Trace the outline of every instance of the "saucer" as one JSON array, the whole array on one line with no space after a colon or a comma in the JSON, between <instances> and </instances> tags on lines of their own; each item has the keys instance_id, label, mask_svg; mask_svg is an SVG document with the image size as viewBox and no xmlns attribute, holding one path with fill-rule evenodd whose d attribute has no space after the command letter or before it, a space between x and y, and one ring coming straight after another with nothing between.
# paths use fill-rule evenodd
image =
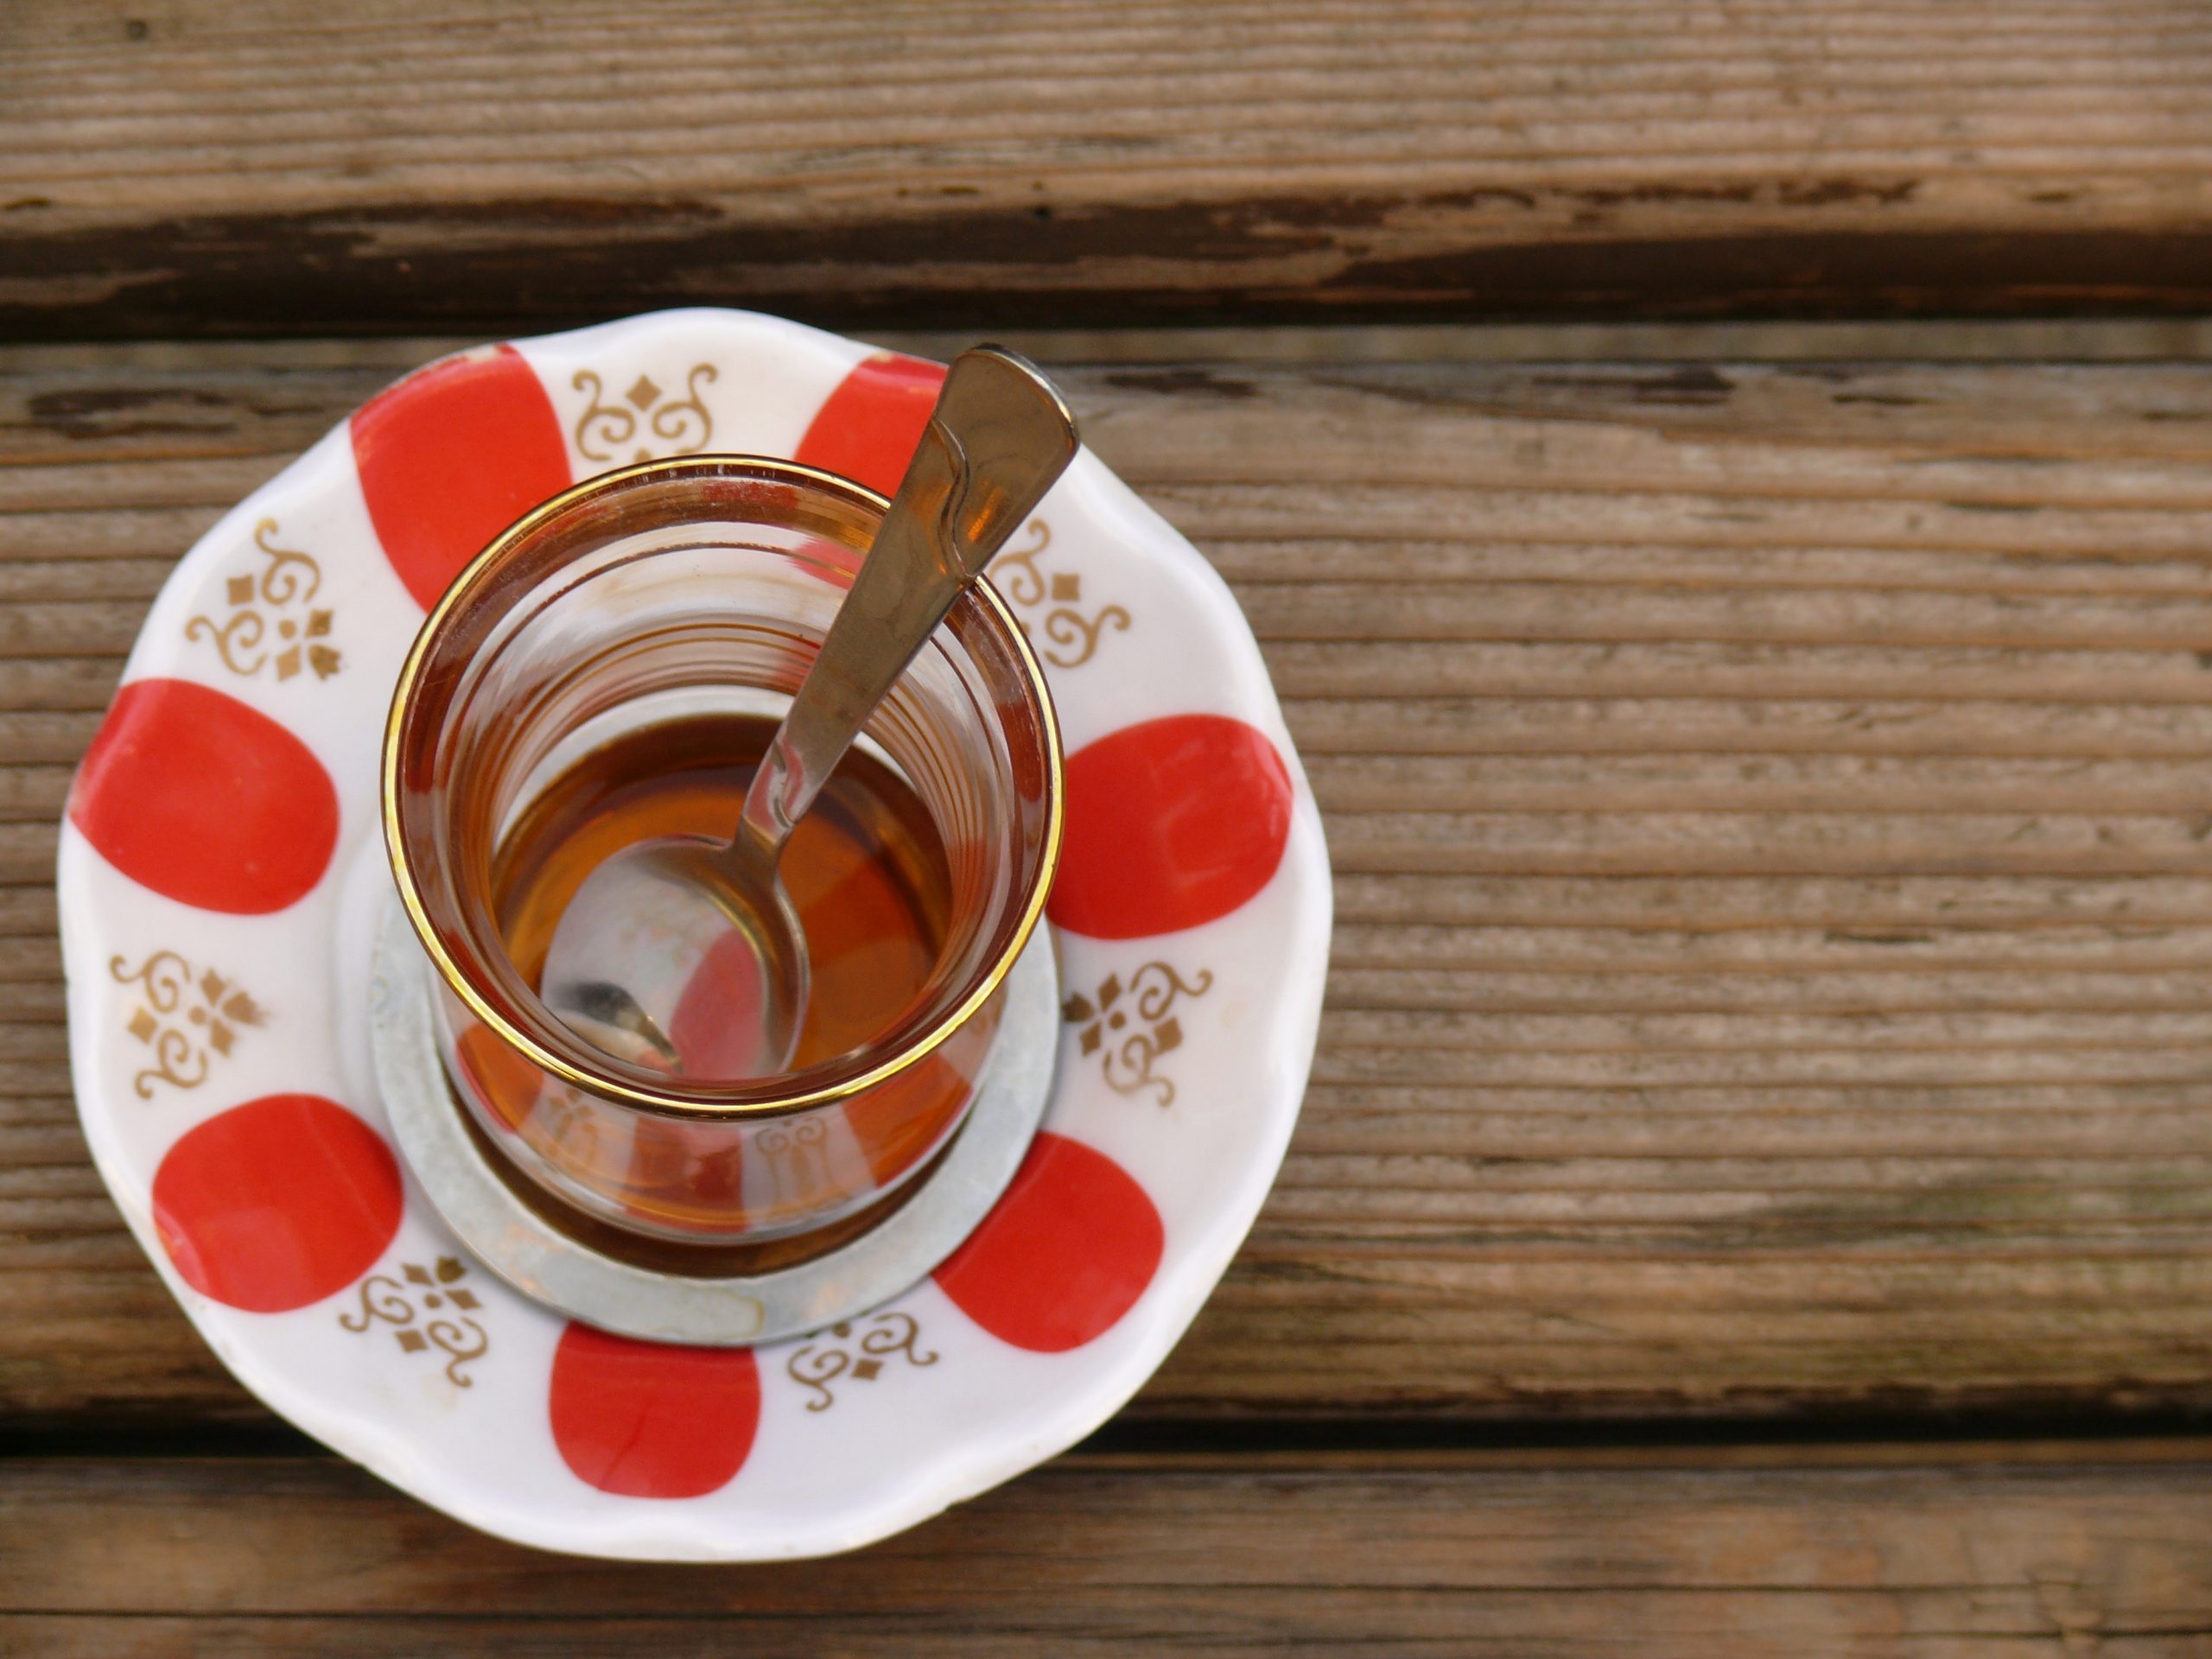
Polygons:
<instances>
[{"instance_id":1,"label":"saucer","mask_svg":"<svg viewBox=\"0 0 2212 1659\"><path fill-rule=\"evenodd\" d=\"M1059 1057L1041 1128L997 1205L931 1275L874 1310L800 1337L749 1347L678 1347L576 1324L513 1288L461 1247L401 1159L375 1077L370 995L377 932L393 892L377 813L378 739L399 664L429 606L478 548L518 514L575 481L628 461L714 450L796 458L890 491L919 435L942 370L775 319L696 308L473 351L433 363L378 396L224 518L185 556L154 606L73 791L57 872L74 1081L86 1139L115 1202L189 1318L239 1381L293 1423L417 1497L481 1529L539 1548L631 1559L740 1560L823 1554L879 1540L1032 1467L1095 1429L1152 1375L1217 1283L1270 1187L1294 1125L1315 1042L1330 931L1330 885L1319 821L1253 637L1224 585L1192 547L1085 450L991 571L1045 659L1068 752L1066 848L1047 916L1060 978Z\"/></svg>"}]
</instances>

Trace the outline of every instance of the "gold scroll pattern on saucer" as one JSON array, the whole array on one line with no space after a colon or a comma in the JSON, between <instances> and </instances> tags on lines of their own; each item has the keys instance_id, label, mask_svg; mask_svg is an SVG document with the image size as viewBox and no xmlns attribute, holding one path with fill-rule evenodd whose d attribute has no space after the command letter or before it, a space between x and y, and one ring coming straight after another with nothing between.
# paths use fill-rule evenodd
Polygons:
<instances>
[{"instance_id":1,"label":"gold scroll pattern on saucer","mask_svg":"<svg viewBox=\"0 0 2212 1659\"><path fill-rule=\"evenodd\" d=\"M1082 575L1076 571L1046 569L1042 563L1052 544L1052 530L1044 519L1033 519L1027 527L1028 543L1000 553L989 570L1034 645L1040 629L1044 642L1036 648L1048 664L1065 670L1079 667L1096 655L1103 632L1127 631L1132 624L1129 612L1116 603L1086 611L1083 603Z\"/></svg>"},{"instance_id":2,"label":"gold scroll pattern on saucer","mask_svg":"<svg viewBox=\"0 0 2212 1659\"><path fill-rule=\"evenodd\" d=\"M446 1356L445 1376L457 1389L474 1386L466 1368L488 1353L491 1340L475 1315L482 1310L480 1300L463 1281L469 1269L458 1259L446 1255L428 1267L414 1262L402 1262L399 1278L384 1274L372 1274L359 1283L358 1309L338 1316L342 1329L363 1334L378 1326L391 1327L397 1347L409 1355L433 1352Z\"/></svg>"},{"instance_id":3,"label":"gold scroll pattern on saucer","mask_svg":"<svg viewBox=\"0 0 2212 1659\"><path fill-rule=\"evenodd\" d=\"M334 609L312 604L322 588L320 563L305 552L276 545L278 525L275 518L264 518L254 531L254 543L264 562L255 569L233 574L224 580L224 604L213 613L195 613L185 623L185 638L211 644L226 670L241 677L259 677L267 669L280 683L306 671L324 681L341 671L343 655L331 641L334 623Z\"/></svg>"},{"instance_id":4,"label":"gold scroll pattern on saucer","mask_svg":"<svg viewBox=\"0 0 2212 1659\"><path fill-rule=\"evenodd\" d=\"M178 952L160 949L132 969L123 956L113 957L108 969L118 984L138 986L140 991L124 1026L127 1034L149 1051L149 1063L134 1077L134 1090L141 1099L152 1099L156 1084L165 1083L179 1090L195 1089L207 1080L212 1066L229 1057L246 1030L266 1025L268 1012L237 982L210 969L198 969Z\"/></svg>"},{"instance_id":5,"label":"gold scroll pattern on saucer","mask_svg":"<svg viewBox=\"0 0 2212 1659\"><path fill-rule=\"evenodd\" d=\"M876 1314L863 1321L840 1323L817 1335L791 1355L785 1366L788 1376L813 1391L806 1409L817 1413L829 1410L837 1401L831 1384L844 1381L872 1384L894 1359L901 1358L915 1368L936 1365L939 1354L918 1349L919 1323L910 1314L894 1310Z\"/></svg>"}]
</instances>

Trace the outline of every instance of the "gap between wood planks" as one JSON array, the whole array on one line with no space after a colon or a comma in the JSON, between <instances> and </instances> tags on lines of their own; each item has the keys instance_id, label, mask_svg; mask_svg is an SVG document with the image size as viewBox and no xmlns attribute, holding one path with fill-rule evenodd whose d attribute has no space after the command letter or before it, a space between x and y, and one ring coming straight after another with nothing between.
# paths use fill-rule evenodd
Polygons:
<instances>
[{"instance_id":1,"label":"gap between wood planks","mask_svg":"<svg viewBox=\"0 0 2212 1659\"><path fill-rule=\"evenodd\" d=\"M2037 364L2204 361L2212 359L2212 316L2164 317L1550 323L1433 323L1071 327L866 328L858 336L884 348L942 360L988 337L1050 366L1525 362L1934 364L1960 362ZM537 330L519 318L505 331L394 338L191 340L60 339L0 345L0 374L183 369L220 359L239 368L304 371L370 367L399 373L446 353Z\"/></svg>"}]
</instances>

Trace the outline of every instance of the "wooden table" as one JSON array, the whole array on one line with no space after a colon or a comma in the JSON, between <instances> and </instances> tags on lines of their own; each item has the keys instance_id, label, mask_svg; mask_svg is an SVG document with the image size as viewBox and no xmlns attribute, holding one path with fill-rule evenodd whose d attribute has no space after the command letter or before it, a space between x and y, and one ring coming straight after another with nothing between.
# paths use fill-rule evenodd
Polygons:
<instances>
[{"instance_id":1,"label":"wooden table","mask_svg":"<svg viewBox=\"0 0 2212 1659\"><path fill-rule=\"evenodd\" d=\"M2183 0L1433 4L721 6L588 0L538 8L17 0L0 17L0 1650L24 1655L1239 1652L2149 1655L2212 1652L2212 13ZM1206 1314L1137 1402L1082 1452L859 1557L772 1569L671 1569L560 1560L477 1537L304 1442L231 1382L156 1284L90 1170L70 1103L50 869L64 792L152 594L196 535L382 382L445 345L687 301L753 305L939 353L987 328L1062 372L1095 447L1216 561L1259 632L1328 820L1340 922L1315 1083L1277 1192Z\"/></svg>"}]
</instances>

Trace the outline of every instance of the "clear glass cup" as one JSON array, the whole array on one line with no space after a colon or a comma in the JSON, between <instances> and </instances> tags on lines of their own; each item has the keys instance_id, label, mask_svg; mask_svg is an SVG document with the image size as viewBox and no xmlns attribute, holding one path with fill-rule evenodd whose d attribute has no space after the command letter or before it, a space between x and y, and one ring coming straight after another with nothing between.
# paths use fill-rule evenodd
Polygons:
<instances>
[{"instance_id":1,"label":"clear glass cup","mask_svg":"<svg viewBox=\"0 0 2212 1659\"><path fill-rule=\"evenodd\" d=\"M861 742L897 772L925 808L945 853L946 932L934 970L906 1011L870 1039L773 1077L708 1084L672 1077L605 1054L554 1016L511 956L497 909L502 841L551 785L614 737L703 711L779 715L796 690L888 504L864 486L796 463L741 456L697 456L635 466L596 477L545 504L499 536L458 578L427 621L402 671L386 734L383 804L391 866L415 930L437 975L436 1029L448 1084L491 1147L542 1195L632 1235L694 1243L753 1243L826 1228L886 1198L930 1163L959 1127L998 1032L1001 984L1039 922L1061 844L1062 760L1057 725L1039 666L1005 602L986 582L970 588L868 723Z\"/></svg>"}]
</instances>

